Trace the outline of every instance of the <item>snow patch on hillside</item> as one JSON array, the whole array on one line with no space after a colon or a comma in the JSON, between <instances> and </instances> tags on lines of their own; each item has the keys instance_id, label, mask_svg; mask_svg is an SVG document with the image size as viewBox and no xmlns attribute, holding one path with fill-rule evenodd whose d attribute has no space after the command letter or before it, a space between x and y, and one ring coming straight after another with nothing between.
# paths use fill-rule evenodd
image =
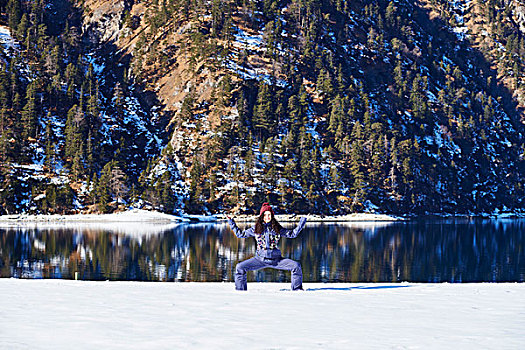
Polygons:
<instances>
[{"instance_id":1,"label":"snow patch on hillside","mask_svg":"<svg viewBox=\"0 0 525 350\"><path fill-rule=\"evenodd\" d=\"M18 45L15 41L11 34L9 27L5 26L0 26L0 42L6 49L11 50L18 49Z\"/></svg>"}]
</instances>

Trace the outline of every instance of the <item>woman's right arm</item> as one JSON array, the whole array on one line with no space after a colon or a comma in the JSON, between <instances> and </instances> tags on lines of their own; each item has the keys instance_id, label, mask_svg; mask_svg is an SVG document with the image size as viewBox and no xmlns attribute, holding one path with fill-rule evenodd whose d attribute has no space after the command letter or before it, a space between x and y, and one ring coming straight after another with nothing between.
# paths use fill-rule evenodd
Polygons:
<instances>
[{"instance_id":1,"label":"woman's right arm","mask_svg":"<svg viewBox=\"0 0 525 350\"><path fill-rule=\"evenodd\" d=\"M234 218L228 217L228 222L235 235L239 238L243 238L250 237L254 236L255 227L251 227L243 231L239 229L233 219Z\"/></svg>"}]
</instances>

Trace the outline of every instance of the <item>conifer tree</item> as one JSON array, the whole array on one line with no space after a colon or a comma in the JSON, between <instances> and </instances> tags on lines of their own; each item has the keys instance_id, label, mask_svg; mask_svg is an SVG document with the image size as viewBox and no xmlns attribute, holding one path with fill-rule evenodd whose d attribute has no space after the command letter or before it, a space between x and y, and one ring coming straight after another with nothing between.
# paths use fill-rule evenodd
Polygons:
<instances>
[{"instance_id":1,"label":"conifer tree","mask_svg":"<svg viewBox=\"0 0 525 350\"><path fill-rule=\"evenodd\" d=\"M195 99L195 93L192 89L185 97L183 101L178 120L178 126L180 126L184 123L190 121L193 117L193 111L195 107L196 102Z\"/></svg>"},{"instance_id":2,"label":"conifer tree","mask_svg":"<svg viewBox=\"0 0 525 350\"><path fill-rule=\"evenodd\" d=\"M83 154L83 149L82 144L79 149L75 152L71 166L71 171L72 179L75 181L79 180L79 177L84 173Z\"/></svg>"},{"instance_id":3,"label":"conifer tree","mask_svg":"<svg viewBox=\"0 0 525 350\"><path fill-rule=\"evenodd\" d=\"M93 173L92 177L89 183L89 186L87 187L89 191L89 198L91 202L91 204L95 205L98 198L98 178L96 173Z\"/></svg>"},{"instance_id":4,"label":"conifer tree","mask_svg":"<svg viewBox=\"0 0 525 350\"><path fill-rule=\"evenodd\" d=\"M159 182L161 193L161 202L163 207L166 212L172 212L175 208L175 202L173 192L171 186L171 178L170 173L167 171L161 175Z\"/></svg>"},{"instance_id":5,"label":"conifer tree","mask_svg":"<svg viewBox=\"0 0 525 350\"><path fill-rule=\"evenodd\" d=\"M19 0L9 0L8 5L7 3L8 22L9 26L13 31L16 30L21 20L22 14L22 10L21 1Z\"/></svg>"},{"instance_id":6,"label":"conifer tree","mask_svg":"<svg viewBox=\"0 0 525 350\"><path fill-rule=\"evenodd\" d=\"M124 112L125 108L124 103L124 91L120 83L118 81L114 88L113 99L113 105L115 109L116 116L118 121L122 122L124 117Z\"/></svg>"},{"instance_id":7,"label":"conifer tree","mask_svg":"<svg viewBox=\"0 0 525 350\"><path fill-rule=\"evenodd\" d=\"M8 146L9 148L7 132L5 130L0 133L0 162L5 163L7 163L8 159Z\"/></svg>"},{"instance_id":8,"label":"conifer tree","mask_svg":"<svg viewBox=\"0 0 525 350\"><path fill-rule=\"evenodd\" d=\"M47 205L46 206L51 213L56 213L57 211L57 201L56 186L54 185L49 185L46 189L46 196L45 200Z\"/></svg>"},{"instance_id":9,"label":"conifer tree","mask_svg":"<svg viewBox=\"0 0 525 350\"><path fill-rule=\"evenodd\" d=\"M328 131L329 131L333 134L335 134L339 125L343 122L344 118L344 116L343 116L345 112L343 108L343 106L342 99L340 95L337 95L331 102L331 109L329 121Z\"/></svg>"},{"instance_id":10,"label":"conifer tree","mask_svg":"<svg viewBox=\"0 0 525 350\"><path fill-rule=\"evenodd\" d=\"M201 163L196 154L195 155L190 173L190 179L189 199L189 203L190 209L195 209L201 205L201 198L203 189L201 182L202 171L202 167Z\"/></svg>"},{"instance_id":11,"label":"conifer tree","mask_svg":"<svg viewBox=\"0 0 525 350\"><path fill-rule=\"evenodd\" d=\"M82 133L80 127L84 120L84 114L81 108L77 105L73 105L70 109L67 114L67 118L65 128L65 143L64 154L67 162L72 162L83 142L82 137Z\"/></svg>"},{"instance_id":12,"label":"conifer tree","mask_svg":"<svg viewBox=\"0 0 525 350\"><path fill-rule=\"evenodd\" d=\"M274 112L272 103L273 99L271 86L263 83L259 86L259 90L256 103L253 120L253 124L258 136L259 136L259 140L263 140L271 136L276 132L277 122Z\"/></svg>"},{"instance_id":13,"label":"conifer tree","mask_svg":"<svg viewBox=\"0 0 525 350\"><path fill-rule=\"evenodd\" d=\"M301 175L302 185L304 189L308 188L311 183L316 180L311 176L313 175L312 168L310 153L308 149L302 150L300 163L301 167L301 171L302 177Z\"/></svg>"},{"instance_id":14,"label":"conifer tree","mask_svg":"<svg viewBox=\"0 0 525 350\"><path fill-rule=\"evenodd\" d=\"M37 113L36 92L36 88L35 84L29 84L26 95L26 103L21 113L22 117L22 136L24 140L26 140L31 137L32 138L36 138L37 128Z\"/></svg>"},{"instance_id":15,"label":"conifer tree","mask_svg":"<svg viewBox=\"0 0 525 350\"><path fill-rule=\"evenodd\" d=\"M111 175L111 170L113 165L112 162L107 162L103 168L97 185L97 198L98 198L97 202L98 210L103 213L107 213L109 210L109 203L111 199L110 195L109 190Z\"/></svg>"},{"instance_id":16,"label":"conifer tree","mask_svg":"<svg viewBox=\"0 0 525 350\"><path fill-rule=\"evenodd\" d=\"M330 169L330 175L329 173L330 179L329 188L334 191L335 191L339 190L340 184L340 180L341 178L340 173L336 165L332 165Z\"/></svg>"},{"instance_id":17,"label":"conifer tree","mask_svg":"<svg viewBox=\"0 0 525 350\"><path fill-rule=\"evenodd\" d=\"M297 165L293 158L290 158L286 163L284 169L284 173L283 175L285 179L287 179L290 185L297 179L298 172L297 169Z\"/></svg>"},{"instance_id":18,"label":"conifer tree","mask_svg":"<svg viewBox=\"0 0 525 350\"><path fill-rule=\"evenodd\" d=\"M352 131L352 137L353 141L351 149L350 162L350 172L353 179L353 184L352 189L354 192L354 201L353 206L355 210L357 204L362 202L365 194L364 192L367 185L366 182L366 178L364 170L365 158L363 147L363 131L359 122L356 122Z\"/></svg>"},{"instance_id":19,"label":"conifer tree","mask_svg":"<svg viewBox=\"0 0 525 350\"><path fill-rule=\"evenodd\" d=\"M55 165L55 158L56 156L54 139L55 137L52 126L50 118L50 114L48 114L46 129L46 141L45 160L45 164L49 171L53 172Z\"/></svg>"},{"instance_id":20,"label":"conifer tree","mask_svg":"<svg viewBox=\"0 0 525 350\"><path fill-rule=\"evenodd\" d=\"M29 24L28 17L26 13L24 13L21 18L20 22L17 27L15 32L18 37L21 38L25 38L27 37L27 33L29 28Z\"/></svg>"}]
</instances>

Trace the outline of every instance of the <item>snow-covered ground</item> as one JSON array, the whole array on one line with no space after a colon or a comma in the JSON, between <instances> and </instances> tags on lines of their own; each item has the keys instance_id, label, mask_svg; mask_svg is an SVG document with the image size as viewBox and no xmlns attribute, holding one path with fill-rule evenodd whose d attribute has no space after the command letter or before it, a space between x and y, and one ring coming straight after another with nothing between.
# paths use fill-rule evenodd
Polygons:
<instances>
[{"instance_id":1,"label":"snow-covered ground","mask_svg":"<svg viewBox=\"0 0 525 350\"><path fill-rule=\"evenodd\" d=\"M1 44L7 49L13 49L16 45L12 36L11 35L9 27L2 25L0 25L0 44Z\"/></svg>"},{"instance_id":2,"label":"snow-covered ground","mask_svg":"<svg viewBox=\"0 0 525 350\"><path fill-rule=\"evenodd\" d=\"M0 215L0 227L7 224L17 226L23 223L67 223L94 222L118 223L129 222L188 222L192 221L203 222L213 222L218 220L225 220L225 215L220 214L215 216L199 215L190 215L178 216L152 211L134 209L123 212L111 214L88 214L66 215L32 215L26 214ZM365 221L375 222L376 221L394 221L401 220L401 218L387 215L366 213L360 214L351 214L339 216L330 216L308 215L309 222L342 222ZM276 215L277 220L281 222L293 222L298 221L301 215ZM235 219L240 222L248 221L255 222L257 218L255 215L234 215Z\"/></svg>"},{"instance_id":3,"label":"snow-covered ground","mask_svg":"<svg viewBox=\"0 0 525 350\"><path fill-rule=\"evenodd\" d=\"M308 215L278 215L280 214L274 215L279 222L296 222L303 216L307 217L309 222L390 222L403 220L403 218L391 215L367 213L355 213L351 214L334 216ZM233 215L233 218L238 222L254 222L258 219L256 215ZM218 215L217 217L222 219L224 215Z\"/></svg>"},{"instance_id":4,"label":"snow-covered ground","mask_svg":"<svg viewBox=\"0 0 525 350\"><path fill-rule=\"evenodd\" d=\"M249 292L236 292L232 283L152 283L130 282L94 282L59 280L32 280L0 279L0 349L283 349L525 349L525 284L329 284L307 283L305 292L291 292L288 284L268 283L248 283Z\"/></svg>"},{"instance_id":5,"label":"snow-covered ground","mask_svg":"<svg viewBox=\"0 0 525 350\"><path fill-rule=\"evenodd\" d=\"M186 222L190 221L191 216L183 217L152 211L134 209L128 211L111 214L87 214L65 215L32 215L26 214L0 215L0 225L7 223L12 223L15 225L26 222L100 222L156 222ZM201 219L200 217L195 217L196 220Z\"/></svg>"},{"instance_id":6,"label":"snow-covered ground","mask_svg":"<svg viewBox=\"0 0 525 350\"><path fill-rule=\"evenodd\" d=\"M146 223L150 224L161 223L215 222L226 220L226 214L208 215L187 215L179 216L153 211L137 209L133 209L123 212L108 214L87 214L65 215L36 215L24 214L0 215L0 227L13 226L30 225L37 224L41 228L43 223L53 226L55 224L103 223L111 229L111 223L118 223L118 225L122 225L126 223ZM280 222L298 222L302 216L306 216L311 224L312 222L331 223L340 222L370 223L404 221L408 219L402 217L384 214L366 213L355 213L351 214L334 216L314 215L303 215L277 214L276 219ZM485 214L478 217L498 219L513 218L525 218L525 213L496 213L490 214ZM256 222L257 215L231 215L239 223L246 222ZM444 215L436 216L437 217L453 217ZM469 216L456 216L461 219Z\"/></svg>"}]
</instances>

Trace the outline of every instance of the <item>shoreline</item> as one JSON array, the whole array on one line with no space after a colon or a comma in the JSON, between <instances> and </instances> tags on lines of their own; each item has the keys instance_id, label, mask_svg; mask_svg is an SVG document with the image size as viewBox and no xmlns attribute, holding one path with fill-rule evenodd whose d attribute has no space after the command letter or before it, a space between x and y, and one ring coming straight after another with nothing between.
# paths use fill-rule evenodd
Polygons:
<instances>
[{"instance_id":1,"label":"shoreline","mask_svg":"<svg viewBox=\"0 0 525 350\"><path fill-rule=\"evenodd\" d=\"M145 223L192 223L215 222L219 223L226 222L226 215L222 214L214 215L185 215L181 216L152 211L137 209L133 209L127 211L109 214L72 214L68 215L52 214L22 214L0 215L0 224L10 223L14 224L25 223L95 223L99 222L108 223L114 222L115 223L136 222ZM362 213L349 214L337 216L307 215L309 222L382 222L404 221L404 218L382 214ZM280 222L294 222L299 220L304 215L280 214L275 217ZM246 215L232 215L237 222L255 222L258 216L254 215Z\"/></svg>"},{"instance_id":2,"label":"shoreline","mask_svg":"<svg viewBox=\"0 0 525 350\"><path fill-rule=\"evenodd\" d=\"M407 219L401 217L384 214L362 213L354 213L352 214L334 216L327 216L315 214L306 215L296 214L278 214L274 217L280 222L297 222L302 217L308 217L308 222L319 222L321 223L326 222L330 223L345 222L388 222L407 221ZM232 215L233 219L238 222L256 222L258 215L248 215L244 214L242 215ZM225 215L221 215L220 220L226 221Z\"/></svg>"},{"instance_id":3,"label":"shoreline","mask_svg":"<svg viewBox=\"0 0 525 350\"><path fill-rule=\"evenodd\" d=\"M0 224L41 223L149 223L177 223L181 224L188 223L221 223L227 221L225 214L207 215L193 215L189 214L175 215L154 211L138 209L131 209L123 212L107 214L71 214L67 215L53 214L22 214L0 215ZM350 214L329 216L316 214L303 215L299 214L280 214L274 215L279 222L296 222L303 216L308 216L308 222L325 223L366 222L407 222L419 219L487 219L495 220L502 219L525 219L525 213L511 213L471 215L431 214L420 216L398 216L385 214L367 213L354 213ZM257 215L240 214L231 216L239 223L253 222L257 221Z\"/></svg>"},{"instance_id":4,"label":"shoreline","mask_svg":"<svg viewBox=\"0 0 525 350\"><path fill-rule=\"evenodd\" d=\"M54 214L22 214L0 215L0 224L3 223L108 223L112 222L119 223L133 222L142 223L179 223L190 222L189 218L157 212L136 209L123 212L108 214L72 214L68 215Z\"/></svg>"}]
</instances>

